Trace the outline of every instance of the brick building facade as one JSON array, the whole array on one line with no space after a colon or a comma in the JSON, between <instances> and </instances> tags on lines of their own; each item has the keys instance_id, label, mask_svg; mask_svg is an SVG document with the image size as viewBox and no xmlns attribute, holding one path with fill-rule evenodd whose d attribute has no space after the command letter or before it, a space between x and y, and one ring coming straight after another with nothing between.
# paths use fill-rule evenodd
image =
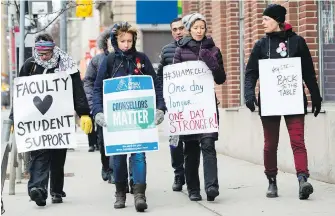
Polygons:
<instances>
[{"instance_id":1,"label":"brick building facade","mask_svg":"<svg viewBox=\"0 0 335 216\"><path fill-rule=\"evenodd\" d=\"M243 92L243 77L245 66L255 42L264 35L262 24L262 13L268 4L273 3L283 4L287 9L286 21L292 25L295 32L305 38L308 44L314 63L319 82L320 87L324 100L328 102L335 102L335 29L335 1L268 1L264 0L260 1L198 1L183 1L183 15L193 12L199 12L205 16L208 24L208 32L213 38L216 44L221 50L223 54L227 78L225 85L216 87L217 95L220 100L222 108L238 107L244 103Z\"/></svg>"}]
</instances>

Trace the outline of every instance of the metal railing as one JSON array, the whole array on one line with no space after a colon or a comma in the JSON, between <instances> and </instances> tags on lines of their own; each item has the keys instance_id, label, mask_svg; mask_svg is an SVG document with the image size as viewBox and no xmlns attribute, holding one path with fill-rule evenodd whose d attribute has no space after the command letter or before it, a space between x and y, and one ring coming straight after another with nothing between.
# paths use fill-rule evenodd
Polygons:
<instances>
[{"instance_id":1,"label":"metal railing","mask_svg":"<svg viewBox=\"0 0 335 216\"><path fill-rule=\"evenodd\" d=\"M13 123L12 120L3 120L1 135L1 154L2 152L1 159L1 194L2 194L4 186L5 181L7 176L7 169L9 164L9 195L15 195L15 183L21 183L22 177L22 169L24 164L24 172L27 172L27 167L28 159L29 155L26 153L18 154L14 134L11 133L11 127ZM5 211L3 207L3 201L1 198L1 215Z\"/></svg>"}]
</instances>

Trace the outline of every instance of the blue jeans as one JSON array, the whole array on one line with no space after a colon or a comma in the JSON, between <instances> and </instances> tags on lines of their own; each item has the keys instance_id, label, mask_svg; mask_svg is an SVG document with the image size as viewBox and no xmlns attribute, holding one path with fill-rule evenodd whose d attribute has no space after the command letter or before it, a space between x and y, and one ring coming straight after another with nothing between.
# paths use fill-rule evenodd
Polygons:
<instances>
[{"instance_id":1,"label":"blue jeans","mask_svg":"<svg viewBox=\"0 0 335 216\"><path fill-rule=\"evenodd\" d=\"M132 172L132 168L131 157L129 157L129 178L130 180L133 179ZM109 167L112 171L113 169L114 163L113 156L109 156ZM128 167L126 167L127 169L127 174L128 172Z\"/></svg>"},{"instance_id":2,"label":"blue jeans","mask_svg":"<svg viewBox=\"0 0 335 216\"><path fill-rule=\"evenodd\" d=\"M145 184L146 182L146 160L145 153L135 153L130 156L129 160L130 178L132 178L134 182L134 184ZM128 180L127 158L127 155L115 155L111 158L113 158L113 171L114 179L116 183L120 183L127 182Z\"/></svg>"}]
</instances>

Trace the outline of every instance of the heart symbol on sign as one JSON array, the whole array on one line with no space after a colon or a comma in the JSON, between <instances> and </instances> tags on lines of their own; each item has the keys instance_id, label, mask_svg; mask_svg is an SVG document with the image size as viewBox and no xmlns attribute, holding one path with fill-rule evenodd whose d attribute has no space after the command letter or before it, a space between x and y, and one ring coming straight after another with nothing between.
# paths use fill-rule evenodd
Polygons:
<instances>
[{"instance_id":1,"label":"heart symbol on sign","mask_svg":"<svg viewBox=\"0 0 335 216\"><path fill-rule=\"evenodd\" d=\"M33 100L34 104L36 107L41 113L43 115L48 111L51 106L53 102L53 97L50 95L46 95L42 102L41 98L39 96L35 96Z\"/></svg>"}]
</instances>

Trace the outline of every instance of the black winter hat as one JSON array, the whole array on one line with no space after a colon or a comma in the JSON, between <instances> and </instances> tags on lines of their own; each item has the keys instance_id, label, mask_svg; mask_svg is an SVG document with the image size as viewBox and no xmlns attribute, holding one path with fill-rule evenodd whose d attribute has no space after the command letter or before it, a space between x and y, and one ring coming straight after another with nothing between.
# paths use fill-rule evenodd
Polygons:
<instances>
[{"instance_id":1,"label":"black winter hat","mask_svg":"<svg viewBox=\"0 0 335 216\"><path fill-rule=\"evenodd\" d=\"M271 4L264 10L263 14L264 16L268 16L272 18L278 22L280 23L284 23L285 21L285 16L287 12L286 8L280 5L276 4Z\"/></svg>"}]
</instances>

